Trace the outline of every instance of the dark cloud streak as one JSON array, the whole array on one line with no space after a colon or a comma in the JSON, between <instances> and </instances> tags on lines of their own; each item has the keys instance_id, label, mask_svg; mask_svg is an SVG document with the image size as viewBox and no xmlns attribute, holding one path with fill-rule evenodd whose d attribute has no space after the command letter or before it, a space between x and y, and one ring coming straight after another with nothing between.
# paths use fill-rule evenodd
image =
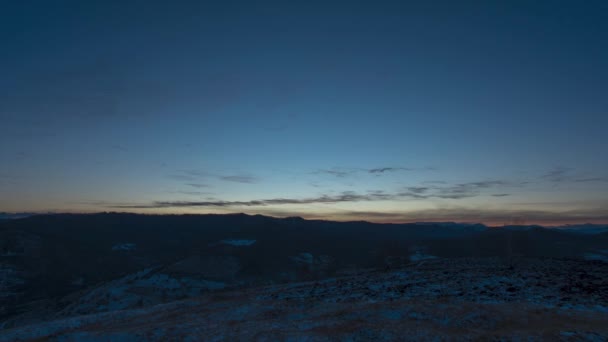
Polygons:
<instances>
[{"instance_id":1,"label":"dark cloud streak","mask_svg":"<svg viewBox=\"0 0 608 342\"><path fill-rule=\"evenodd\" d=\"M300 199L286 198L279 198L244 201L225 201L221 200L213 201L157 201L150 204L118 205L110 207L115 208L130 208L134 209L155 208L186 207L223 207L246 206L264 206L273 205L296 204L334 203L345 202L370 201L386 200L395 199L395 195L382 193L360 194L352 192L344 192L339 195L334 196L324 195L316 197Z\"/></svg>"},{"instance_id":2,"label":"dark cloud streak","mask_svg":"<svg viewBox=\"0 0 608 342\"><path fill-rule=\"evenodd\" d=\"M387 173L385 172L405 171L410 171L414 170L410 168L398 167L384 167L380 168L376 168L367 170L368 173L376 174Z\"/></svg>"},{"instance_id":3,"label":"dark cloud streak","mask_svg":"<svg viewBox=\"0 0 608 342\"><path fill-rule=\"evenodd\" d=\"M365 168L343 168L323 169L313 172L313 174L326 174L341 178L360 173L364 173L377 175L377 176L394 172L405 171L433 170L436 169L431 167L421 168L393 167L378 167L376 168L367 169Z\"/></svg>"},{"instance_id":4,"label":"dark cloud streak","mask_svg":"<svg viewBox=\"0 0 608 342\"><path fill-rule=\"evenodd\" d=\"M185 184L191 187L198 188L203 188L210 187L206 184L198 183L187 183Z\"/></svg>"},{"instance_id":5,"label":"dark cloud streak","mask_svg":"<svg viewBox=\"0 0 608 342\"><path fill-rule=\"evenodd\" d=\"M258 181L259 180L255 177L247 175L232 175L228 176L221 176L218 178L224 181L249 184L257 183Z\"/></svg>"},{"instance_id":6,"label":"dark cloud streak","mask_svg":"<svg viewBox=\"0 0 608 342\"><path fill-rule=\"evenodd\" d=\"M608 182L608 177L595 177L579 178L571 173L575 170L574 168L560 167L555 167L555 168L540 176L541 179L555 184L555 185L563 183L599 183Z\"/></svg>"},{"instance_id":7,"label":"dark cloud streak","mask_svg":"<svg viewBox=\"0 0 608 342\"><path fill-rule=\"evenodd\" d=\"M178 170L177 173L171 174L166 177L180 181L186 181L185 185L199 188L201 187L205 187L209 186L199 181L210 178L215 178L223 181L241 183L249 184L256 183L260 180L258 178L251 175L243 174L227 174L229 175L214 174L209 172L198 170Z\"/></svg>"},{"instance_id":8,"label":"dark cloud streak","mask_svg":"<svg viewBox=\"0 0 608 342\"><path fill-rule=\"evenodd\" d=\"M351 202L374 201L418 199L438 198L445 199L462 199L480 195L480 189L485 189L501 185L509 184L503 181L482 181L480 182L464 183L455 185L450 187L408 187L407 191L395 193L388 193L378 190L370 191L366 194L361 194L350 191L343 192L339 195L323 195L315 197L298 199L292 198L278 198L242 201L226 201L222 200L212 201L157 201L150 204L140 204L111 206L114 208L130 208L134 209L155 208L186 207L226 207L249 206L265 206L295 204L321 204ZM430 189L432 192L427 193Z\"/></svg>"}]
</instances>

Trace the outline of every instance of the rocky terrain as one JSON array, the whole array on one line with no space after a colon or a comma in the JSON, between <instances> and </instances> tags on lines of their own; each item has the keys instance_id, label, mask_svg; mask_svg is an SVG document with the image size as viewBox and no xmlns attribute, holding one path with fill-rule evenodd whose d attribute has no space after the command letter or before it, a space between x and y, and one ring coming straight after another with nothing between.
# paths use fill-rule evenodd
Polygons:
<instances>
[{"instance_id":1,"label":"rocky terrain","mask_svg":"<svg viewBox=\"0 0 608 342\"><path fill-rule=\"evenodd\" d=\"M229 340L288 341L376 340L380 341L403 340L494 340L603 341L608 339L608 267L602 262L553 259L521 258L509 263L497 258L427 259L396 269L362 271L357 274L315 281L210 292L200 297L137 309L119 310L104 313L76 316L4 331L0 341L32 341L42 339L61 341L199 340L214 341Z\"/></svg>"}]
</instances>

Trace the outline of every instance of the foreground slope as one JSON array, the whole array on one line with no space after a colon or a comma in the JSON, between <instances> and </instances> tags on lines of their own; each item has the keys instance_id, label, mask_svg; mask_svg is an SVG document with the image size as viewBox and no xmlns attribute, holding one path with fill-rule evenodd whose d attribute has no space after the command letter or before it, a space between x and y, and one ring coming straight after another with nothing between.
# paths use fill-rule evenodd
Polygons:
<instances>
[{"instance_id":1,"label":"foreground slope","mask_svg":"<svg viewBox=\"0 0 608 342\"><path fill-rule=\"evenodd\" d=\"M602 341L608 339L608 271L603 262L575 260L520 258L508 264L501 258L456 258L426 260L395 269L362 271L355 275L321 280L209 293L200 297L143 308L77 316L6 330L0 336L0 341L31 341L45 339L60 341L183 340L256 340L263 341L286 340L304 341L347 340L433 340L437 338L498 340L502 339L541 340L579 340Z\"/></svg>"}]
</instances>

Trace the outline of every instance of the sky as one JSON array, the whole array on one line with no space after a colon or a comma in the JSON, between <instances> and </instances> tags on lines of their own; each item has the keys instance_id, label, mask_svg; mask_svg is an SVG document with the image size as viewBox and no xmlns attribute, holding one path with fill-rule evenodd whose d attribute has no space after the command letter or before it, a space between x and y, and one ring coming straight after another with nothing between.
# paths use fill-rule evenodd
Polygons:
<instances>
[{"instance_id":1,"label":"sky","mask_svg":"<svg viewBox=\"0 0 608 342\"><path fill-rule=\"evenodd\" d=\"M0 13L0 212L83 212L120 211L144 213L244 213L339 220L367 220L377 222L453 221L501 224L519 222L547 224L608 223L608 1L60 1L3 1Z\"/></svg>"}]
</instances>

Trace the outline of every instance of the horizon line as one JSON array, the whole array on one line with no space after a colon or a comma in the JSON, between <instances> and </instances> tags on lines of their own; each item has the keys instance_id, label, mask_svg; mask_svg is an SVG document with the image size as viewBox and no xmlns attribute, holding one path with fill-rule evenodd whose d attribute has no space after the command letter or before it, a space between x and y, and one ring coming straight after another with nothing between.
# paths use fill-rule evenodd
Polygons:
<instances>
[{"instance_id":1,"label":"horizon line","mask_svg":"<svg viewBox=\"0 0 608 342\"><path fill-rule=\"evenodd\" d=\"M502 224L493 224L489 222L475 221L443 220L427 220L389 221L381 221L361 219L337 219L313 217L307 217L299 215L279 216L266 214L241 212L219 213L146 213L127 211L40 211L15 212L0 211L0 220L2 215L15 217L3 218L10 220L21 219L35 216L54 215L91 215L112 214L127 215L150 216L230 216L243 215L252 217L259 216L277 219L299 219L307 221L320 221L346 223L359 222L374 224L398 225L403 224L443 224L448 223L474 225L482 225L491 228L498 228L508 226L529 226L552 227L560 227L586 225L608 225L608 222L594 223L587 221L581 221L577 223L541 223L534 221L518 223L503 222Z\"/></svg>"}]
</instances>

